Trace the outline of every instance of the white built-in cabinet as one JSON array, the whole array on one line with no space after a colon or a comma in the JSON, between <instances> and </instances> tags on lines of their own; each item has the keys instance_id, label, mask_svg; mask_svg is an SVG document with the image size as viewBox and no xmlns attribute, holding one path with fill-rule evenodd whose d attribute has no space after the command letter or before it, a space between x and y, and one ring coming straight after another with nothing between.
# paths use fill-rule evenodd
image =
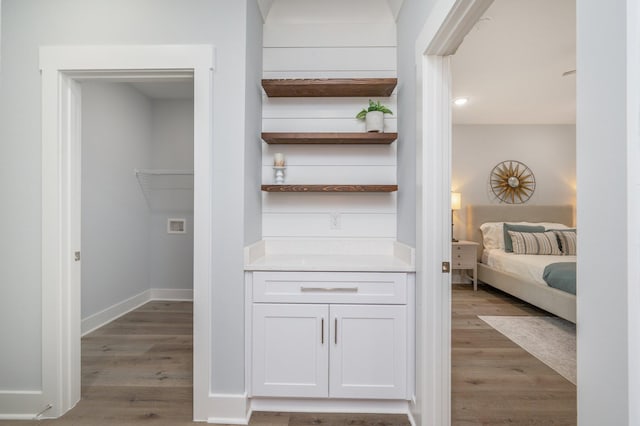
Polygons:
<instances>
[{"instance_id":1,"label":"white built-in cabinet","mask_svg":"<svg viewBox=\"0 0 640 426\"><path fill-rule=\"evenodd\" d=\"M250 347L248 353L250 368L250 395L254 397L288 397L409 400L411 394L408 377L413 371L411 310L407 304L408 287L413 281L407 273L317 272L255 272L247 274L248 293L252 298L250 305L251 314Z\"/></svg>"}]
</instances>

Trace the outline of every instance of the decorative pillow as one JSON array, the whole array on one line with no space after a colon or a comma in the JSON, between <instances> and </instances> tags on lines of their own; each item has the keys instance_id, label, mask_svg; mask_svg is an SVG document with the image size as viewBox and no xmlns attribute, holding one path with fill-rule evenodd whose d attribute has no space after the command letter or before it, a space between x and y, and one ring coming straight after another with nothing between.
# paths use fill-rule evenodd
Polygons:
<instances>
[{"instance_id":1,"label":"decorative pillow","mask_svg":"<svg viewBox=\"0 0 640 426\"><path fill-rule=\"evenodd\" d=\"M483 247L486 249L495 249L499 248L502 249L504 248L503 227L503 222L486 222L488 223L483 223L480 227L483 237Z\"/></svg>"},{"instance_id":2,"label":"decorative pillow","mask_svg":"<svg viewBox=\"0 0 640 426\"><path fill-rule=\"evenodd\" d=\"M503 223L504 245L504 251L509 253L513 252L512 240L509 234L509 231L521 232L530 233L535 232L539 233L541 232L545 232L545 226L538 226L526 225L510 223Z\"/></svg>"},{"instance_id":3,"label":"decorative pillow","mask_svg":"<svg viewBox=\"0 0 640 426\"><path fill-rule=\"evenodd\" d=\"M570 228L567 225L559 223L554 223L540 222L535 225L544 226L546 231L553 230L565 230Z\"/></svg>"},{"instance_id":4,"label":"decorative pillow","mask_svg":"<svg viewBox=\"0 0 640 426\"><path fill-rule=\"evenodd\" d=\"M494 249L498 248L503 250L505 249L504 222L485 222L480 227L483 237L483 247L486 249ZM568 228L566 225L558 223L546 222L539 222L535 223L529 222L509 222L510 224L534 226L542 226L545 230L554 229L564 229Z\"/></svg>"},{"instance_id":5,"label":"decorative pillow","mask_svg":"<svg viewBox=\"0 0 640 426\"><path fill-rule=\"evenodd\" d=\"M562 252L565 255L577 255L577 234L575 229L568 229L564 230L552 230L556 236Z\"/></svg>"},{"instance_id":6,"label":"decorative pillow","mask_svg":"<svg viewBox=\"0 0 640 426\"><path fill-rule=\"evenodd\" d=\"M556 234L552 231L538 233L522 232L508 231L512 241L513 249L513 253L518 254L547 255L562 255Z\"/></svg>"}]
</instances>

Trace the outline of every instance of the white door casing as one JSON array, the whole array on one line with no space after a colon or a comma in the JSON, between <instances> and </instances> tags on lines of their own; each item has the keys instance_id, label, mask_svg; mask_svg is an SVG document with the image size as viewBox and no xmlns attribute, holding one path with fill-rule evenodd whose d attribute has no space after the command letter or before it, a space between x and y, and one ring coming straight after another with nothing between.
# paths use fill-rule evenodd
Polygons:
<instances>
[{"instance_id":1,"label":"white door casing","mask_svg":"<svg viewBox=\"0 0 640 426\"><path fill-rule=\"evenodd\" d=\"M209 393L211 329L211 301L210 294L212 249L211 245L212 201L212 73L214 65L214 47L207 45L102 46L53 46L40 48L40 65L42 77L42 254L43 322L42 326L43 402L52 406L43 417L60 417L80 400L80 262L74 260L75 252L80 250L80 111L81 92L78 82L84 79L105 79L125 81L132 76L140 78L170 78L185 72L192 73L194 82L194 229L199 229L194 235L194 363L194 418L207 418L204 409Z\"/></svg>"},{"instance_id":2,"label":"white door casing","mask_svg":"<svg viewBox=\"0 0 640 426\"><path fill-rule=\"evenodd\" d=\"M416 206L417 210L416 269L416 398L411 410L416 422L423 426L449 425L451 421L451 306L450 275L442 271L442 262L450 260L451 219L450 210L451 150L451 99L449 55L453 54L471 28L491 4L493 0L440 0L434 5L426 22L416 41L416 162Z\"/></svg>"}]
</instances>

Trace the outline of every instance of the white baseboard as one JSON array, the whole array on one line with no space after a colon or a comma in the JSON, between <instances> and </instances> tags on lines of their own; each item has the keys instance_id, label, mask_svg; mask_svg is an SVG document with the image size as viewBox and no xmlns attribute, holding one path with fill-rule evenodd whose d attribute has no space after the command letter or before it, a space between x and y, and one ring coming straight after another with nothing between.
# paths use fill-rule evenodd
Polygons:
<instances>
[{"instance_id":1,"label":"white baseboard","mask_svg":"<svg viewBox=\"0 0 640 426\"><path fill-rule=\"evenodd\" d=\"M401 414L409 415L409 402L405 400L377 400L333 399L327 399L321 398L317 399L307 398L251 398L250 405L251 412L256 411L310 412L323 413L356 413Z\"/></svg>"},{"instance_id":2,"label":"white baseboard","mask_svg":"<svg viewBox=\"0 0 640 426\"><path fill-rule=\"evenodd\" d=\"M144 291L127 299L117 303L101 311L81 320L81 335L83 336L101 327L118 318L150 301L156 300L183 301L193 300L193 289L159 289L153 288Z\"/></svg>"},{"instance_id":3,"label":"white baseboard","mask_svg":"<svg viewBox=\"0 0 640 426\"><path fill-rule=\"evenodd\" d=\"M182 301L193 301L193 289L169 289L152 288L150 291L150 300Z\"/></svg>"},{"instance_id":4,"label":"white baseboard","mask_svg":"<svg viewBox=\"0 0 640 426\"><path fill-rule=\"evenodd\" d=\"M126 299L81 320L81 335L83 336L99 328L150 301L150 290L146 290L127 299Z\"/></svg>"},{"instance_id":5,"label":"white baseboard","mask_svg":"<svg viewBox=\"0 0 640 426\"><path fill-rule=\"evenodd\" d=\"M210 394L209 397L208 411L210 414L207 419L207 423L244 425L248 425L251 414L250 409L249 411L247 393L243 394Z\"/></svg>"},{"instance_id":6,"label":"white baseboard","mask_svg":"<svg viewBox=\"0 0 640 426\"><path fill-rule=\"evenodd\" d=\"M47 404L43 404L43 395L41 391L18 391L2 390L0 393L0 420L33 420L37 414L46 408Z\"/></svg>"}]
</instances>

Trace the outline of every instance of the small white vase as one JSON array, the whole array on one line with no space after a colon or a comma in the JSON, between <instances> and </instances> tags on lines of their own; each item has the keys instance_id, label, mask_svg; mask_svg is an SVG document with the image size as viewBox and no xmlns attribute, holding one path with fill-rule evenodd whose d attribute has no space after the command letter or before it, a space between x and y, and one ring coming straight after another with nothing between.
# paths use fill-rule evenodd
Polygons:
<instances>
[{"instance_id":1,"label":"small white vase","mask_svg":"<svg viewBox=\"0 0 640 426\"><path fill-rule=\"evenodd\" d=\"M383 132L384 122L384 116L383 112L379 111L372 111L367 113L365 118L366 126L366 132Z\"/></svg>"},{"instance_id":2,"label":"small white vase","mask_svg":"<svg viewBox=\"0 0 640 426\"><path fill-rule=\"evenodd\" d=\"M286 167L279 166L275 166L273 167L274 173L274 183L277 184L284 184L285 180L285 173Z\"/></svg>"}]
</instances>

